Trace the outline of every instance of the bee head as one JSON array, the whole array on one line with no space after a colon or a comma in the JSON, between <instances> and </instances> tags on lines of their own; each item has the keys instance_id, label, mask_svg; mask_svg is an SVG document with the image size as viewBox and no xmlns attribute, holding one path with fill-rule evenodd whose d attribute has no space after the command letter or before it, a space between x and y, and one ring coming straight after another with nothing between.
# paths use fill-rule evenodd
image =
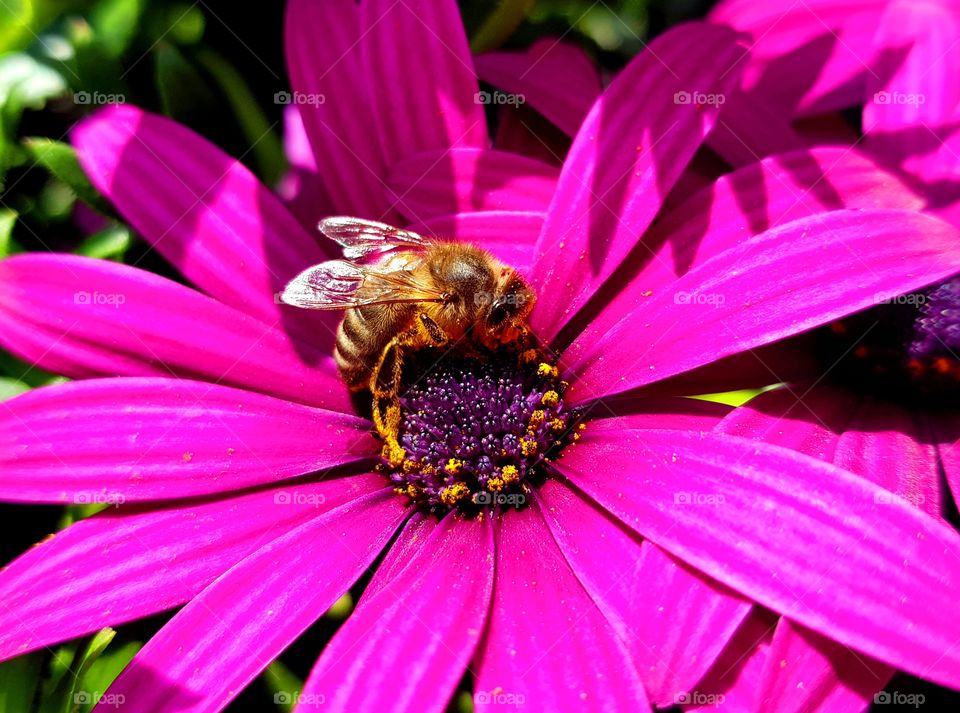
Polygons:
<instances>
[{"instance_id":1,"label":"bee head","mask_svg":"<svg viewBox=\"0 0 960 713\"><path fill-rule=\"evenodd\" d=\"M480 315L487 329L496 335L526 317L533 308L535 297L532 291L523 279L511 268L504 267L500 271L493 292L487 295Z\"/></svg>"}]
</instances>

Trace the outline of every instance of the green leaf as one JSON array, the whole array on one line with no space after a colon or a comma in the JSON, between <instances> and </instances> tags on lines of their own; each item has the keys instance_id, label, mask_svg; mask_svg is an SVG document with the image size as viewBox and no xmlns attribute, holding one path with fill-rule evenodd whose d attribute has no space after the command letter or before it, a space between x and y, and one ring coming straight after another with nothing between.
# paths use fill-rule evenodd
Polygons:
<instances>
[{"instance_id":1,"label":"green leaf","mask_svg":"<svg viewBox=\"0 0 960 713\"><path fill-rule=\"evenodd\" d=\"M11 49L22 47L29 43L32 38L31 33L32 26L35 19L34 3L29 0L4 0L0 5L0 51L7 51Z\"/></svg>"},{"instance_id":2,"label":"green leaf","mask_svg":"<svg viewBox=\"0 0 960 713\"><path fill-rule=\"evenodd\" d=\"M207 71L216 83L228 102L231 114L235 117L245 138L251 147L259 177L266 185L274 185L279 179L286 168L285 156L279 137L259 105L248 85L239 72L228 62L212 50L203 50L198 53L198 60L203 68Z\"/></svg>"},{"instance_id":3,"label":"green leaf","mask_svg":"<svg viewBox=\"0 0 960 713\"><path fill-rule=\"evenodd\" d=\"M32 389L27 383L10 377L0 376L0 402L8 400L23 393ZM6 710L0 704L0 711ZM0 694L2 694L2 684L0 684ZM2 702L2 695L0 695L0 702Z\"/></svg>"},{"instance_id":4,"label":"green leaf","mask_svg":"<svg viewBox=\"0 0 960 713\"><path fill-rule=\"evenodd\" d=\"M110 226L86 238L74 252L80 255L102 259L107 259L119 261L132 244L133 240L133 233L127 226Z\"/></svg>"},{"instance_id":5,"label":"green leaf","mask_svg":"<svg viewBox=\"0 0 960 713\"><path fill-rule=\"evenodd\" d=\"M5 713L24 712L31 710L36 690L39 683L42 658L42 652L35 652L0 663L0 711Z\"/></svg>"},{"instance_id":6,"label":"green leaf","mask_svg":"<svg viewBox=\"0 0 960 713\"><path fill-rule=\"evenodd\" d=\"M482 24L473 34L470 40L471 50L475 53L491 51L500 47L513 33L534 6L536 0L499 0L495 8L487 17Z\"/></svg>"},{"instance_id":7,"label":"green leaf","mask_svg":"<svg viewBox=\"0 0 960 713\"><path fill-rule=\"evenodd\" d=\"M119 58L126 51L136 34L145 5L144 0L102 0L95 5L89 16L90 23L97 40L105 54L113 58Z\"/></svg>"},{"instance_id":8,"label":"green leaf","mask_svg":"<svg viewBox=\"0 0 960 713\"><path fill-rule=\"evenodd\" d=\"M27 384L32 388L60 382L66 380L62 377L57 376L44 371L15 357L7 352L0 350L0 374L7 376Z\"/></svg>"},{"instance_id":9,"label":"green leaf","mask_svg":"<svg viewBox=\"0 0 960 713\"><path fill-rule=\"evenodd\" d=\"M284 713L290 713L294 708L304 684L303 680L290 671L280 660L276 660L265 669L261 679L269 690L278 709Z\"/></svg>"},{"instance_id":10,"label":"green leaf","mask_svg":"<svg viewBox=\"0 0 960 713\"><path fill-rule=\"evenodd\" d=\"M15 210L4 208L0 210L0 258L4 258L11 254L12 242L12 233L17 221L17 214Z\"/></svg>"},{"instance_id":11,"label":"green leaf","mask_svg":"<svg viewBox=\"0 0 960 713\"><path fill-rule=\"evenodd\" d=\"M114 212L107 201L93 186L77 160L76 152L69 144L42 137L23 139L23 145L27 150L32 159L45 168L55 177L71 188L77 197L105 216L116 217Z\"/></svg>"},{"instance_id":12,"label":"green leaf","mask_svg":"<svg viewBox=\"0 0 960 713\"><path fill-rule=\"evenodd\" d=\"M212 95L211 88L201 74L176 47L168 44L161 44L154 53L156 85L161 98L161 105L164 113L173 118L194 128L220 112Z\"/></svg>"},{"instance_id":13,"label":"green leaf","mask_svg":"<svg viewBox=\"0 0 960 713\"><path fill-rule=\"evenodd\" d=\"M140 642L128 642L104 652L100 657L91 663L82 681L82 689L92 691L106 691L120 673L124 669L144 645Z\"/></svg>"},{"instance_id":14,"label":"green leaf","mask_svg":"<svg viewBox=\"0 0 960 713\"><path fill-rule=\"evenodd\" d=\"M51 666L51 675L44 683L39 713L76 713L90 711L97 702L102 700L109 706L110 699L104 697L106 686L100 687L102 678L98 678L106 671L112 671L116 666L116 662L96 672L94 667L114 638L116 633L113 629L105 628L95 634L80 655L76 656L76 649L72 647L62 647L56 654ZM90 678L95 671L96 675Z\"/></svg>"}]
</instances>

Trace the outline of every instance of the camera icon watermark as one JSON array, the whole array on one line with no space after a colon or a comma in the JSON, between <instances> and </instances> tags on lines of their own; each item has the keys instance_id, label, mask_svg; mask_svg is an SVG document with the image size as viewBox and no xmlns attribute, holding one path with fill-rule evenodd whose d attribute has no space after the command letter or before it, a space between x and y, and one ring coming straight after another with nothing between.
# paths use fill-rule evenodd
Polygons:
<instances>
[{"instance_id":1,"label":"camera icon watermark","mask_svg":"<svg viewBox=\"0 0 960 713\"><path fill-rule=\"evenodd\" d=\"M674 303L680 305L705 305L719 307L725 303L725 295L718 293L708 293L681 291L674 293Z\"/></svg>"},{"instance_id":2,"label":"camera icon watermark","mask_svg":"<svg viewBox=\"0 0 960 713\"><path fill-rule=\"evenodd\" d=\"M274 495L274 504L283 506L290 505L319 507L324 504L326 500L325 495L319 493L295 491L277 491Z\"/></svg>"},{"instance_id":3,"label":"camera icon watermark","mask_svg":"<svg viewBox=\"0 0 960 713\"><path fill-rule=\"evenodd\" d=\"M917 307L922 307L928 300L927 294L919 293L899 294L879 293L873 298L873 304L878 305L884 304L901 305L907 305Z\"/></svg>"},{"instance_id":4,"label":"camera icon watermark","mask_svg":"<svg viewBox=\"0 0 960 713\"><path fill-rule=\"evenodd\" d=\"M525 704L526 700L524 694L507 692L498 688L490 691L479 691L475 692L473 697L474 705L501 705L519 707Z\"/></svg>"},{"instance_id":5,"label":"camera icon watermark","mask_svg":"<svg viewBox=\"0 0 960 713\"><path fill-rule=\"evenodd\" d=\"M725 505L725 498L723 494L718 494L691 492L682 491L674 494L674 504L680 506L710 506L715 507Z\"/></svg>"},{"instance_id":6,"label":"camera icon watermark","mask_svg":"<svg viewBox=\"0 0 960 713\"><path fill-rule=\"evenodd\" d=\"M924 694L916 693L909 694L896 691L880 691L875 694L873 702L877 705L886 705L909 706L918 708L925 703L926 698Z\"/></svg>"},{"instance_id":7,"label":"camera icon watermark","mask_svg":"<svg viewBox=\"0 0 960 713\"><path fill-rule=\"evenodd\" d=\"M74 93L73 98L74 103L78 105L86 105L95 106L125 104L127 99L124 94L118 93L105 93L97 91L92 92L82 91Z\"/></svg>"},{"instance_id":8,"label":"camera icon watermark","mask_svg":"<svg viewBox=\"0 0 960 713\"><path fill-rule=\"evenodd\" d=\"M274 694L274 703L280 705L295 705L316 706L326 704L326 699L325 694L313 693L303 693L299 691L279 691Z\"/></svg>"},{"instance_id":9,"label":"camera icon watermark","mask_svg":"<svg viewBox=\"0 0 960 713\"><path fill-rule=\"evenodd\" d=\"M697 706L706 706L711 705L717 707L721 705L725 702L725 698L724 694L708 694L696 691L690 692L680 692L675 695L674 700L674 705Z\"/></svg>"},{"instance_id":10,"label":"camera icon watermark","mask_svg":"<svg viewBox=\"0 0 960 713\"><path fill-rule=\"evenodd\" d=\"M487 491L481 491L476 493L472 497L472 502L478 505L485 506L496 505L500 506L519 507L526 503L526 496L522 493L495 493Z\"/></svg>"},{"instance_id":11,"label":"camera icon watermark","mask_svg":"<svg viewBox=\"0 0 960 713\"><path fill-rule=\"evenodd\" d=\"M74 303L78 305L92 305L96 306L103 305L109 305L118 308L126 302L126 296L122 293L102 293L98 291L91 292L85 291L79 291L74 293L73 298Z\"/></svg>"},{"instance_id":12,"label":"camera icon watermark","mask_svg":"<svg viewBox=\"0 0 960 713\"><path fill-rule=\"evenodd\" d=\"M127 501L123 493L110 492L80 492L74 494L72 500L73 504L78 505L106 505L118 507Z\"/></svg>"},{"instance_id":13,"label":"camera icon watermark","mask_svg":"<svg viewBox=\"0 0 960 713\"><path fill-rule=\"evenodd\" d=\"M274 104L281 105L314 106L318 106L326 103L326 98L324 94L320 93L308 93L296 91L292 92L284 91L274 93Z\"/></svg>"},{"instance_id":14,"label":"camera icon watermark","mask_svg":"<svg viewBox=\"0 0 960 713\"><path fill-rule=\"evenodd\" d=\"M720 107L726 102L726 96L722 93L708 93L697 91L682 91L675 92L673 99L675 105L712 106Z\"/></svg>"},{"instance_id":15,"label":"camera icon watermark","mask_svg":"<svg viewBox=\"0 0 960 713\"><path fill-rule=\"evenodd\" d=\"M892 92L884 91L878 91L873 95L874 103L880 105L906 105L919 106L925 104L926 100L926 96L921 93L907 93L896 91Z\"/></svg>"},{"instance_id":16,"label":"camera icon watermark","mask_svg":"<svg viewBox=\"0 0 960 713\"><path fill-rule=\"evenodd\" d=\"M507 93L498 91L491 92L483 91L479 91L474 94L474 103L481 105L505 105L517 107L524 104L526 101L524 95L520 94Z\"/></svg>"},{"instance_id":17,"label":"camera icon watermark","mask_svg":"<svg viewBox=\"0 0 960 713\"><path fill-rule=\"evenodd\" d=\"M105 693L98 691L81 691L74 692L73 699L74 706L89 705L94 704L104 706L111 706L115 708L119 708L125 704L126 698L124 694L114 693Z\"/></svg>"}]
</instances>

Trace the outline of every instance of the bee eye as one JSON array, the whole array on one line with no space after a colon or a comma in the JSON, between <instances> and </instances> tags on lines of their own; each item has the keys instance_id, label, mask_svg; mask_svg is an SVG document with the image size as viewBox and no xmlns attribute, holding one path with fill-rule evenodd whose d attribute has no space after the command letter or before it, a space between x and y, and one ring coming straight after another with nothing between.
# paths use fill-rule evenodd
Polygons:
<instances>
[{"instance_id":1,"label":"bee eye","mask_svg":"<svg viewBox=\"0 0 960 713\"><path fill-rule=\"evenodd\" d=\"M496 302L491 308L488 317L488 322L493 326L499 325L507 319L510 315L510 310L509 305L503 302Z\"/></svg>"}]
</instances>

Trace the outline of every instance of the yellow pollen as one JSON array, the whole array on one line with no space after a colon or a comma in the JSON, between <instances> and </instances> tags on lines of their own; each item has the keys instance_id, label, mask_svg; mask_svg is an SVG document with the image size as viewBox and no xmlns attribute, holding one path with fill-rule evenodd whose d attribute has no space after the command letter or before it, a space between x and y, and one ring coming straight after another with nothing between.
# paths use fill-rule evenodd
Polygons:
<instances>
[{"instance_id":1,"label":"yellow pollen","mask_svg":"<svg viewBox=\"0 0 960 713\"><path fill-rule=\"evenodd\" d=\"M545 392L541 399L541 403L546 406L551 407L556 406L559 402L559 394L555 391L552 390Z\"/></svg>"},{"instance_id":2,"label":"yellow pollen","mask_svg":"<svg viewBox=\"0 0 960 713\"><path fill-rule=\"evenodd\" d=\"M406 495L412 499L416 499L420 496L422 492L420 488L413 484L409 484L404 487L400 487L394 488L394 492L399 495Z\"/></svg>"},{"instance_id":3,"label":"yellow pollen","mask_svg":"<svg viewBox=\"0 0 960 713\"><path fill-rule=\"evenodd\" d=\"M406 452L399 443L398 436L402 413L398 404L393 404L387 407L384 417L381 417L379 408L374 405L373 414L376 429L384 439L385 444L382 450L382 455L389 463L392 468L400 467L405 460Z\"/></svg>"},{"instance_id":4,"label":"yellow pollen","mask_svg":"<svg viewBox=\"0 0 960 713\"><path fill-rule=\"evenodd\" d=\"M414 460L409 459L405 459L402 464L402 468L403 472L408 473L416 472L420 469L421 465L420 463Z\"/></svg>"},{"instance_id":5,"label":"yellow pollen","mask_svg":"<svg viewBox=\"0 0 960 713\"><path fill-rule=\"evenodd\" d=\"M464 464L464 461L454 458L450 458L447 463L444 467L444 471L451 475L457 475L461 470Z\"/></svg>"},{"instance_id":6,"label":"yellow pollen","mask_svg":"<svg viewBox=\"0 0 960 713\"><path fill-rule=\"evenodd\" d=\"M537 373L541 376L548 376L554 378L558 377L559 372L556 366L549 364L545 362L541 362L538 366Z\"/></svg>"},{"instance_id":7,"label":"yellow pollen","mask_svg":"<svg viewBox=\"0 0 960 713\"><path fill-rule=\"evenodd\" d=\"M507 484L511 484L519 480L519 476L518 469L513 465L506 465L501 468L502 477L502 481Z\"/></svg>"},{"instance_id":8,"label":"yellow pollen","mask_svg":"<svg viewBox=\"0 0 960 713\"><path fill-rule=\"evenodd\" d=\"M561 431L567 426L564 420L559 418L555 418L550 421L550 426L551 430L556 432Z\"/></svg>"},{"instance_id":9,"label":"yellow pollen","mask_svg":"<svg viewBox=\"0 0 960 713\"><path fill-rule=\"evenodd\" d=\"M527 364L531 363L539 358L539 353L534 349L526 349L520 356L522 363Z\"/></svg>"},{"instance_id":10,"label":"yellow pollen","mask_svg":"<svg viewBox=\"0 0 960 713\"><path fill-rule=\"evenodd\" d=\"M545 411L541 409L536 409L531 415L528 425L528 431L533 432L545 421Z\"/></svg>"},{"instance_id":11,"label":"yellow pollen","mask_svg":"<svg viewBox=\"0 0 960 713\"><path fill-rule=\"evenodd\" d=\"M536 441L531 439L524 438L520 440L521 450L524 456L532 456L537 452L538 446Z\"/></svg>"},{"instance_id":12,"label":"yellow pollen","mask_svg":"<svg viewBox=\"0 0 960 713\"><path fill-rule=\"evenodd\" d=\"M504 485L503 479L497 477L493 477L488 479L487 484L487 489L492 492L499 492L503 489Z\"/></svg>"},{"instance_id":13,"label":"yellow pollen","mask_svg":"<svg viewBox=\"0 0 960 713\"><path fill-rule=\"evenodd\" d=\"M469 488L463 483L458 482L451 485L447 486L440 491L439 496L441 501L444 505L451 506L455 505L458 501L469 495Z\"/></svg>"}]
</instances>

